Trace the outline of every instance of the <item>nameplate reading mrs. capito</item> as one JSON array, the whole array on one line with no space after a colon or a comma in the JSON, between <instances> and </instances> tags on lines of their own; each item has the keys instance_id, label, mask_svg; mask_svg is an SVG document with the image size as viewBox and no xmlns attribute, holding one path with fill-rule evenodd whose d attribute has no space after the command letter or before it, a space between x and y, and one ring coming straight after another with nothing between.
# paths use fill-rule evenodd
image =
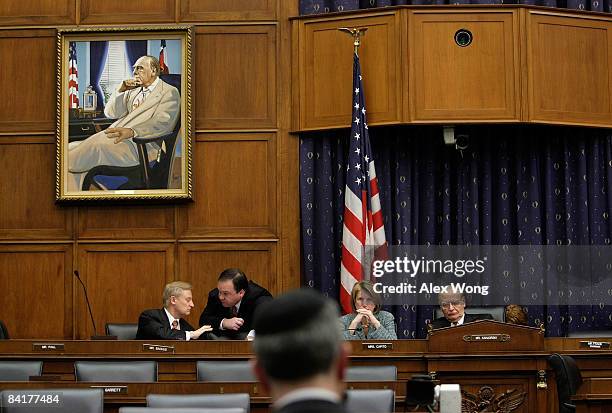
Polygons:
<instances>
[{"instance_id":1,"label":"nameplate reading mrs. capito","mask_svg":"<svg viewBox=\"0 0 612 413\"><path fill-rule=\"evenodd\" d=\"M393 348L393 343L381 343L369 342L371 343L364 342L362 345L363 350L392 350Z\"/></svg>"}]
</instances>

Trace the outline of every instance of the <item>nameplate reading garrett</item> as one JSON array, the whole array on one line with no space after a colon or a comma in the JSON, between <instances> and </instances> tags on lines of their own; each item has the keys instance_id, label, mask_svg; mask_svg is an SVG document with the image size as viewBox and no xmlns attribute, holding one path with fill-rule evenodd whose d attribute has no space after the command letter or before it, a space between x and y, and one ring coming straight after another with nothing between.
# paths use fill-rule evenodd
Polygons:
<instances>
[{"instance_id":1,"label":"nameplate reading garrett","mask_svg":"<svg viewBox=\"0 0 612 413\"><path fill-rule=\"evenodd\" d=\"M175 351L175 347L173 346L156 345L152 344L143 344L142 350L145 352L153 352L170 353L174 353Z\"/></svg>"},{"instance_id":2,"label":"nameplate reading garrett","mask_svg":"<svg viewBox=\"0 0 612 413\"><path fill-rule=\"evenodd\" d=\"M363 342L362 345L363 350L392 350L393 348L393 343L367 343Z\"/></svg>"},{"instance_id":3,"label":"nameplate reading garrett","mask_svg":"<svg viewBox=\"0 0 612 413\"><path fill-rule=\"evenodd\" d=\"M464 335L462 339L466 342L509 342L511 339L510 335L506 334L477 334L473 335Z\"/></svg>"},{"instance_id":4,"label":"nameplate reading garrett","mask_svg":"<svg viewBox=\"0 0 612 413\"><path fill-rule=\"evenodd\" d=\"M580 341L580 348L599 349L608 349L612 346L610 342L590 341Z\"/></svg>"},{"instance_id":5,"label":"nameplate reading garrett","mask_svg":"<svg viewBox=\"0 0 612 413\"><path fill-rule=\"evenodd\" d=\"M92 388L99 388L103 389L104 394L115 395L127 395L128 393L128 387L126 386L89 386Z\"/></svg>"},{"instance_id":6,"label":"nameplate reading garrett","mask_svg":"<svg viewBox=\"0 0 612 413\"><path fill-rule=\"evenodd\" d=\"M33 343L33 351L45 352L49 352L64 351L64 343Z\"/></svg>"}]
</instances>

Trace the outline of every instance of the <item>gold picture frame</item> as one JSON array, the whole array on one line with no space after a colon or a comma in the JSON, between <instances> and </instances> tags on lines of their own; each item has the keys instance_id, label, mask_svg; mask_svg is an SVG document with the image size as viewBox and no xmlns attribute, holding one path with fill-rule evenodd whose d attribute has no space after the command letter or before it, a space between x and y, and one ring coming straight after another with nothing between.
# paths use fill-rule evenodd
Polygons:
<instances>
[{"instance_id":1,"label":"gold picture frame","mask_svg":"<svg viewBox=\"0 0 612 413\"><path fill-rule=\"evenodd\" d=\"M56 141L56 200L61 201L184 200L192 199L191 147L192 121L191 75L192 27L175 26L69 28L57 30L57 118Z\"/></svg>"}]
</instances>

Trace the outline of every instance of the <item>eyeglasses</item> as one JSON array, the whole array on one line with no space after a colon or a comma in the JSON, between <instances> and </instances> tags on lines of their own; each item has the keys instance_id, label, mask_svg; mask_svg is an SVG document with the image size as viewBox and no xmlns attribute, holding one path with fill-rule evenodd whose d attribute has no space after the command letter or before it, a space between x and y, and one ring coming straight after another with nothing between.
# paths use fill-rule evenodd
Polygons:
<instances>
[{"instance_id":1,"label":"eyeglasses","mask_svg":"<svg viewBox=\"0 0 612 413\"><path fill-rule=\"evenodd\" d=\"M449 309L452 305L452 307L456 308L465 304L464 301L460 300L454 300L456 301L442 302L440 303L440 307L444 309Z\"/></svg>"}]
</instances>

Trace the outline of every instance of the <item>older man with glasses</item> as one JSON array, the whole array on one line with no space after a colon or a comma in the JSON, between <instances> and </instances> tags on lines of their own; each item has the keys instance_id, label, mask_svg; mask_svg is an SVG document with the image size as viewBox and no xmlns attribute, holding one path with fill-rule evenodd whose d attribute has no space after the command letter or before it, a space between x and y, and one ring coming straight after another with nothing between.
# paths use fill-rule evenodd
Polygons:
<instances>
[{"instance_id":1,"label":"older man with glasses","mask_svg":"<svg viewBox=\"0 0 612 413\"><path fill-rule=\"evenodd\" d=\"M493 319L492 315L488 314L465 314L466 303L465 296L460 293L440 293L438 296L438 302L444 316L436 319L432 321L431 325L433 329L456 326L484 319Z\"/></svg>"}]
</instances>

